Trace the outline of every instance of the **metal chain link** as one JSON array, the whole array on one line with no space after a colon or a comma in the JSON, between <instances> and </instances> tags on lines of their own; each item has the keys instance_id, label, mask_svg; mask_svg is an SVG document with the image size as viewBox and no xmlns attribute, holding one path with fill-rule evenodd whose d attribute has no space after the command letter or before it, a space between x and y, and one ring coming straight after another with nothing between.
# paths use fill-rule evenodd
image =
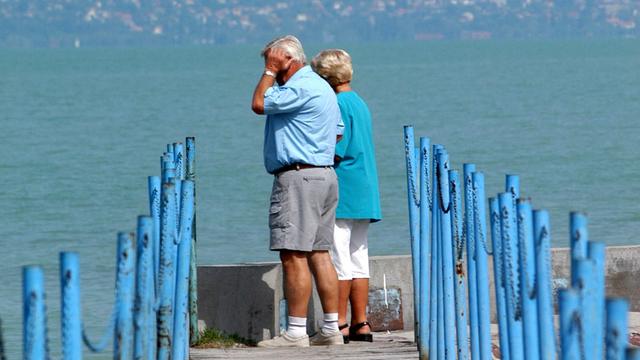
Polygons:
<instances>
[{"instance_id":1,"label":"metal chain link","mask_svg":"<svg viewBox=\"0 0 640 360\"><path fill-rule=\"evenodd\" d=\"M45 356L45 360L49 360L50 358L50 343L49 338L47 310L46 301L46 294L47 293L43 292L43 304L44 336Z\"/></svg>"},{"instance_id":2,"label":"metal chain link","mask_svg":"<svg viewBox=\"0 0 640 360\"><path fill-rule=\"evenodd\" d=\"M470 226L467 222L463 228L463 237L468 244L468 252L467 256L475 260L476 259L475 252L475 248L476 244L475 240L475 236L469 236L469 231L466 229ZM472 179L470 174L469 176L465 177L465 199L473 199L472 183ZM469 205L465 203L465 216L468 211ZM469 207L471 208L471 212L473 212L473 204Z\"/></svg>"},{"instance_id":3,"label":"metal chain link","mask_svg":"<svg viewBox=\"0 0 640 360\"><path fill-rule=\"evenodd\" d=\"M420 201L418 197L417 192L415 181L416 181L413 169L413 165L411 161L411 157L409 151L415 151L411 148L410 150L409 139L406 135L405 138L405 155L406 159L407 169L409 180L409 191L411 195L413 201L416 207L420 207Z\"/></svg>"},{"instance_id":4,"label":"metal chain link","mask_svg":"<svg viewBox=\"0 0 640 360\"><path fill-rule=\"evenodd\" d=\"M451 202L450 200L448 206L445 210L443 203L444 205L444 200L442 190L442 186L440 180L442 176L439 165L436 169L437 184L438 188L439 206L440 210L445 214L447 214L451 209ZM445 163L445 167L446 169L446 165Z\"/></svg>"},{"instance_id":5,"label":"metal chain link","mask_svg":"<svg viewBox=\"0 0 640 360\"><path fill-rule=\"evenodd\" d=\"M458 224L460 220L458 214L459 213L458 208L457 194L458 190L455 182L450 182L451 190L451 194L450 198L452 199L450 206L454 207L452 208L453 221L453 234L454 242L456 253L456 259L458 262L462 260L464 254L463 252L465 241L464 236L461 236L459 229Z\"/></svg>"},{"instance_id":6,"label":"metal chain link","mask_svg":"<svg viewBox=\"0 0 640 360\"><path fill-rule=\"evenodd\" d=\"M115 332L115 328L117 320L118 299L120 298L121 286L118 275L116 275L116 280L114 294L115 292L115 298L112 310L111 319L105 332L98 343L96 344L91 341L87 333L84 323L81 324L83 342L92 352L97 353L104 351ZM116 274L120 274L124 269L124 262L118 261Z\"/></svg>"},{"instance_id":7,"label":"metal chain link","mask_svg":"<svg viewBox=\"0 0 640 360\"><path fill-rule=\"evenodd\" d=\"M474 218L474 222L479 228L480 224L480 220L479 212L480 202L483 199L478 199L477 189L474 187L472 187L472 196L473 200L472 202ZM485 235L482 231L478 231L476 235L480 236L479 242L477 238L475 243L481 243L482 247L487 255L493 255L493 251L489 251Z\"/></svg>"},{"instance_id":8,"label":"metal chain link","mask_svg":"<svg viewBox=\"0 0 640 360\"><path fill-rule=\"evenodd\" d=\"M520 284L515 285L517 274L514 279L513 273L514 271L511 253L510 236L509 231L510 225L508 221L508 209L503 206L502 219L504 220L505 228L503 235L506 241L504 243L504 249L503 249L506 259L505 259L507 263L506 276L509 287L511 291L511 296L509 300L511 300L511 306L514 310L514 318L516 321L520 319L521 314L520 303L519 288ZM517 273L517 268L515 270Z\"/></svg>"},{"instance_id":9,"label":"metal chain link","mask_svg":"<svg viewBox=\"0 0 640 360\"><path fill-rule=\"evenodd\" d=\"M524 222L524 217L519 214L518 217L518 231L519 253L522 260L522 270L525 281L521 285L526 292L529 299L534 299L537 294L536 288L537 284L537 276L535 270L533 273L533 285L530 284L530 280L528 268L528 253L525 247L525 243Z\"/></svg>"},{"instance_id":10,"label":"metal chain link","mask_svg":"<svg viewBox=\"0 0 640 360\"><path fill-rule=\"evenodd\" d=\"M535 245L536 245L536 252L538 260L542 257L545 265L545 271L548 271L549 273L547 277L548 279L548 289L553 289L553 284L552 277L550 272L552 267L551 266L551 255L550 246L549 242L543 242L543 238L544 239L550 235L546 226L543 226L539 238ZM537 281L540 281L538 275ZM543 244L547 244L544 247Z\"/></svg>"},{"instance_id":11,"label":"metal chain link","mask_svg":"<svg viewBox=\"0 0 640 360\"><path fill-rule=\"evenodd\" d=\"M35 315L34 317L35 311L35 302L34 300L37 295L34 291L30 291L28 303L29 307L29 312L27 312L33 316L30 316L29 317L28 321L25 325L26 330L25 331L25 337L24 341L25 345L25 349L27 349L27 353L32 353L32 348L34 347L35 339L34 328L35 330Z\"/></svg>"},{"instance_id":12,"label":"metal chain link","mask_svg":"<svg viewBox=\"0 0 640 360\"><path fill-rule=\"evenodd\" d=\"M430 173L431 164L427 161L423 161L423 165L422 174L423 176L421 181L426 184L426 189L427 201L429 206L429 210L433 210L432 192L430 179L431 177L431 171ZM430 159L429 152L429 148L425 147L422 153L422 157L426 160Z\"/></svg>"},{"instance_id":13,"label":"metal chain link","mask_svg":"<svg viewBox=\"0 0 640 360\"><path fill-rule=\"evenodd\" d=\"M501 244L502 232L500 226L500 216L499 212L492 211L491 217L491 221L495 224L497 230L495 247L493 253L494 254L493 258L495 262L496 274L499 281L499 286L504 288L506 283L505 276L503 269L503 261L502 257L503 251Z\"/></svg>"}]
</instances>

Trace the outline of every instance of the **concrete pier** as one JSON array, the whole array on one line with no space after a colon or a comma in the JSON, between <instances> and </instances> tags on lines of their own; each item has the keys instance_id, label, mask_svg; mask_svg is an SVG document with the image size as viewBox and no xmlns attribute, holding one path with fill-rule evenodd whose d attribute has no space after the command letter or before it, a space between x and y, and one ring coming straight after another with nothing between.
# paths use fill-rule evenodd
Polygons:
<instances>
[{"instance_id":1,"label":"concrete pier","mask_svg":"<svg viewBox=\"0 0 640 360\"><path fill-rule=\"evenodd\" d=\"M258 341L278 335L281 323L281 302L284 298L282 286L282 270L279 263L251 263L231 265L198 266L198 290L200 326L215 328L227 333ZM631 312L640 312L640 246L607 247L606 268L606 288L607 296L621 296L629 299ZM388 289L399 289L402 312L396 316L401 317L405 332L413 330L413 296L411 258L407 256L379 256L370 258L370 289L382 289L385 282ZM552 249L553 290L569 285L570 264L569 249L565 248ZM318 297L314 290L313 300L310 305L308 329L312 332L317 328L317 320L322 319L322 311ZM493 282L490 283L492 321L495 323L495 310ZM491 258L489 258L490 279L493 279Z\"/></svg>"}]
</instances>

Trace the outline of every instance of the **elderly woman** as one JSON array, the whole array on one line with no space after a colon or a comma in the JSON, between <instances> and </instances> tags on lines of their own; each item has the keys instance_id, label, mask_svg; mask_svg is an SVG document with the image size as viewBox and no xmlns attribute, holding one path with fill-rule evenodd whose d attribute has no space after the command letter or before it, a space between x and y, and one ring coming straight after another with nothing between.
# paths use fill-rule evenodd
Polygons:
<instances>
[{"instance_id":1,"label":"elderly woman","mask_svg":"<svg viewBox=\"0 0 640 360\"><path fill-rule=\"evenodd\" d=\"M353 73L351 57L346 51L339 49L329 49L321 52L314 57L311 64L313 70L329 83L337 95L338 103L345 127L343 136L336 146L335 170L338 176L339 194L333 245L331 256L338 274L339 284L339 298L338 319L345 341L372 341L371 329L366 316L366 309L368 302L369 278L368 247L367 235L369 224L381 220L381 215L376 164L372 135L371 114L366 104L351 87L351 82ZM351 305L351 325L347 324L346 314L348 300Z\"/></svg>"}]
</instances>

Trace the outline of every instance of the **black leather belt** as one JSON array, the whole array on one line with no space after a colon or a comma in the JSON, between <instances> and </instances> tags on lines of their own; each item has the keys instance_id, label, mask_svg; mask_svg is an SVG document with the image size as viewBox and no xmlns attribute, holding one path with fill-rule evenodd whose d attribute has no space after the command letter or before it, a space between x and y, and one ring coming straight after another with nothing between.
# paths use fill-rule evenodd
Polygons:
<instances>
[{"instance_id":1,"label":"black leather belt","mask_svg":"<svg viewBox=\"0 0 640 360\"><path fill-rule=\"evenodd\" d=\"M287 165L278 169L274 171L274 175L277 175L287 171L296 170L306 169L311 168L329 168L332 166L322 165L314 165L302 163L295 163L293 164Z\"/></svg>"}]
</instances>

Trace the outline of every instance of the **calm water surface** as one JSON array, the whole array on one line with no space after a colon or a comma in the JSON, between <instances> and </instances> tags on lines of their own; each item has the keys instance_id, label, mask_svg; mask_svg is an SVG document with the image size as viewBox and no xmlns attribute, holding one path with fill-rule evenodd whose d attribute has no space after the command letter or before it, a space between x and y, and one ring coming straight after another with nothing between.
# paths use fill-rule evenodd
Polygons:
<instances>
[{"instance_id":1,"label":"calm water surface","mask_svg":"<svg viewBox=\"0 0 640 360\"><path fill-rule=\"evenodd\" d=\"M146 176L159 173L159 158L166 144L195 135L197 143L199 260L203 265L277 259L268 250L267 207L272 178L265 173L262 163L263 118L250 113L250 96L262 69L258 46L190 49L105 49L0 51L0 114L2 154L0 158L0 241L3 257L0 267L0 313L10 360L21 358L21 265L36 264L44 266L53 358L59 357L59 314L58 252L75 250L81 256L84 323L93 337L100 337L112 307L116 232L133 230L137 214L147 214ZM551 210L554 246L567 246L569 210L583 210L589 213L591 237L611 245L640 243L640 197L640 44L636 41L577 42L452 42L368 45L330 44L351 50L355 65L354 88L368 101L373 115L384 220L370 228L370 246L372 255L409 253L402 133L402 125L413 124L417 133L447 146L454 167L460 169L463 162L472 162L485 173L488 195L502 191L505 172L521 175L522 194L533 199L534 206ZM309 57L322 48L314 45L307 50Z\"/></svg>"}]
</instances>

